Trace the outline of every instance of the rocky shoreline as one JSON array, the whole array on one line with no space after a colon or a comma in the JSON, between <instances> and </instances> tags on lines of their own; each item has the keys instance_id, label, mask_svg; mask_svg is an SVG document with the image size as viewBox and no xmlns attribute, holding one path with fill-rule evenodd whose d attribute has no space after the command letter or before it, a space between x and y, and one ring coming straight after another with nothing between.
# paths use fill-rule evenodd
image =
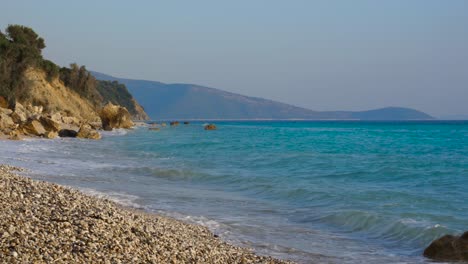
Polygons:
<instances>
[{"instance_id":1,"label":"rocky shoreline","mask_svg":"<svg viewBox=\"0 0 468 264\"><path fill-rule=\"evenodd\" d=\"M256 255L248 250L230 245L220 240L205 227L189 224L170 218L122 207L111 201L86 195L76 190L51 183L38 181L15 174L20 168L0 164L0 260L4 263L291 263L286 261Z\"/></svg>"},{"instance_id":2,"label":"rocky shoreline","mask_svg":"<svg viewBox=\"0 0 468 264\"><path fill-rule=\"evenodd\" d=\"M0 107L0 139L5 139L20 140L24 137L39 137L51 139L59 137L73 137L96 140L101 139L100 130L104 130L109 131L115 128L123 128L128 129L133 127L134 123L128 110L124 107L108 103L99 111L99 116L92 120L84 119L62 112L50 112L44 111L44 107L30 105L24 106L18 102L11 106L5 104L5 101L0 100L4 103Z\"/></svg>"}]
</instances>

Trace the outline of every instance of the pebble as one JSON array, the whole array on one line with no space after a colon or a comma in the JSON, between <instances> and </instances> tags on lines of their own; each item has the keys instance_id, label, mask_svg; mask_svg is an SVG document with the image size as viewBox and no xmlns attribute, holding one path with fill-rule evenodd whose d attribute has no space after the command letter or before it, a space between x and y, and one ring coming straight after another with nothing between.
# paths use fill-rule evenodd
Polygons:
<instances>
[{"instance_id":1,"label":"pebble","mask_svg":"<svg viewBox=\"0 0 468 264\"><path fill-rule=\"evenodd\" d=\"M0 262L6 263L175 263L293 263L291 262L258 255L247 249L234 246L224 242L204 227L186 223L171 218L123 207L108 200L86 195L76 190L51 183L37 181L14 173L25 169L0 164ZM23 197L19 199L11 197Z\"/></svg>"}]
</instances>

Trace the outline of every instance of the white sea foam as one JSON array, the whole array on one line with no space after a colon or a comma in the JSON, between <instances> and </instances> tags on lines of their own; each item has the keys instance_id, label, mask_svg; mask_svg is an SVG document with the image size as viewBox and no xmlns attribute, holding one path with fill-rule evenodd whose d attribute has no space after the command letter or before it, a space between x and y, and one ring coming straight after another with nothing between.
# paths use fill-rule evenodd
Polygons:
<instances>
[{"instance_id":1,"label":"white sea foam","mask_svg":"<svg viewBox=\"0 0 468 264\"><path fill-rule=\"evenodd\" d=\"M104 136L120 136L125 135L129 132L128 131L127 129L114 129L111 131L100 131L100 133Z\"/></svg>"},{"instance_id":2,"label":"white sea foam","mask_svg":"<svg viewBox=\"0 0 468 264\"><path fill-rule=\"evenodd\" d=\"M136 202L139 198L138 196L125 193L113 192L104 192L89 188L79 188L80 191L86 194L102 199L107 199L115 202L118 204L129 207L136 208L143 208L141 205Z\"/></svg>"}]
</instances>

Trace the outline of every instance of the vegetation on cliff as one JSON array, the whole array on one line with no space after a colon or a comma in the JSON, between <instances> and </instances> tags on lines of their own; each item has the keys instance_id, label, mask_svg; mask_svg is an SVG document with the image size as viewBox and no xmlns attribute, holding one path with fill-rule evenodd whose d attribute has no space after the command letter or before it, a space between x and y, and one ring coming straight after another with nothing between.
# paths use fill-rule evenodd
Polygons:
<instances>
[{"instance_id":1,"label":"vegetation on cliff","mask_svg":"<svg viewBox=\"0 0 468 264\"><path fill-rule=\"evenodd\" d=\"M45 82L49 83L51 87L63 86L67 88L71 94L76 94L89 104L95 113L105 105L110 102L126 107L135 119L149 119L141 106L135 101L124 85L116 82L99 81L83 66L72 63L69 68L65 67L60 67L51 61L42 58L42 51L45 47L44 39L40 37L30 28L18 25L9 25L3 34L0 30L0 97L4 97L10 106L14 106L17 101L25 104L42 105L46 111L63 111L71 109L69 105L54 103L53 91L49 90L38 93L33 90L30 82L42 78L40 71L45 73ZM50 98L38 98L38 94L48 94ZM82 108L83 103L75 100L78 104L75 108ZM35 72L32 81L28 72ZM50 86L44 84L39 87L46 88ZM78 113L83 116L88 114Z\"/></svg>"}]
</instances>

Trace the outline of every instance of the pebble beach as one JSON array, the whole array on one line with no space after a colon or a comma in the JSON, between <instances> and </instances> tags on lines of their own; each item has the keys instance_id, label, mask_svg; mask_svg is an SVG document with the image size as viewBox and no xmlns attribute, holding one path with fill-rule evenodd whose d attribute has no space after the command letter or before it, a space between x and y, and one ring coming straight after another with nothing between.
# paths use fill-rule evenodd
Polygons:
<instances>
[{"instance_id":1,"label":"pebble beach","mask_svg":"<svg viewBox=\"0 0 468 264\"><path fill-rule=\"evenodd\" d=\"M123 207L109 200L86 195L77 190L51 183L38 181L17 174L24 169L6 165L0 165L0 263L7 263L289 263L289 262L257 255L246 249L233 246L224 242L204 227L185 223L171 218Z\"/></svg>"}]
</instances>

